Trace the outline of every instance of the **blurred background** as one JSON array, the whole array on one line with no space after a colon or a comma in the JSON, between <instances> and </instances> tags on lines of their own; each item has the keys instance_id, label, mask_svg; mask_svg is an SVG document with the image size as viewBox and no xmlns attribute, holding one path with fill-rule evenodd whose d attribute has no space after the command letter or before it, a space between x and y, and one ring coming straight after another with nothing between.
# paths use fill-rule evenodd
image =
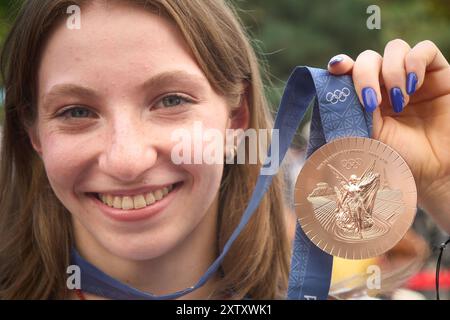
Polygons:
<instances>
[{"instance_id":1,"label":"blurred background","mask_svg":"<svg viewBox=\"0 0 450 320\"><path fill-rule=\"evenodd\" d=\"M396 0L386 0L382 1L370 0L342 0L338 1L320 0L311 1L301 0L236 0L235 2L248 29L255 39L254 43L267 61L275 88L273 102L278 102L280 92L284 88L283 83L288 77L294 66L299 65L307 65L325 68L330 58L339 53L345 53L355 59L359 53L367 49L372 49L382 54L386 43L390 40L397 38L402 38L412 46L422 40L428 39L434 41L446 57L450 58L450 0ZM381 18L381 29L369 30L365 24L370 15L365 12L370 5L376 5L380 8Z\"/></svg>"},{"instance_id":2,"label":"blurred background","mask_svg":"<svg viewBox=\"0 0 450 320\"><path fill-rule=\"evenodd\" d=\"M361 52L367 49L375 50L382 54L386 43L391 39L402 38L412 46L422 40L428 39L434 41L441 50L446 58L450 60L450 0L360 0L356 1L344 0L337 1L319 0L312 1L302 0L233 0L240 16L253 40L253 44L268 72L266 83L267 93L274 111L278 105L286 81L293 68L298 65L307 65L325 68L330 58L338 53L345 53L354 58ZM388 298L435 298L434 277L437 255L437 248L446 236L423 212L419 211L412 231L398 247L383 259L389 260L390 266L386 272L391 272L390 280L393 288L402 287L404 291L391 292ZM352 292L345 289L346 285L365 272L364 266L374 261L365 261L359 264L347 261L338 261L335 265L333 278L337 292L344 298L352 297ZM14 19L14 15L22 0L0 0L0 43L2 43ZM445 252L443 259L443 264L441 272L441 298L450 299L450 252ZM381 20L380 29L369 30L366 23L371 13L366 12L370 5L376 5L380 8ZM306 135L299 135L296 144L300 154L305 145ZM391 257L406 257L405 263L398 265ZM3 120L2 95L0 93L0 127ZM355 298L366 296L366 292L352 290ZM398 277L399 272L408 277ZM396 265L397 273L391 266ZM359 285L351 284L353 289Z\"/></svg>"},{"instance_id":3,"label":"blurred background","mask_svg":"<svg viewBox=\"0 0 450 320\"><path fill-rule=\"evenodd\" d=\"M447 58L450 56L450 0L342 0L338 1L324 0L231 0L235 5L249 33L253 39L253 44L269 72L270 80L267 84L267 93L273 106L278 106L285 82L295 65L307 65L325 68L330 58L339 53L345 53L354 58L362 51L370 49L383 53L384 45L391 39L402 38L412 46L421 40L428 39L435 42ZM14 13L24 0L0 0L0 43L2 43L14 18ZM369 30L365 24L370 15L366 11L370 5L376 5L380 8L381 18L380 29ZM0 110L0 122L2 116Z\"/></svg>"}]
</instances>

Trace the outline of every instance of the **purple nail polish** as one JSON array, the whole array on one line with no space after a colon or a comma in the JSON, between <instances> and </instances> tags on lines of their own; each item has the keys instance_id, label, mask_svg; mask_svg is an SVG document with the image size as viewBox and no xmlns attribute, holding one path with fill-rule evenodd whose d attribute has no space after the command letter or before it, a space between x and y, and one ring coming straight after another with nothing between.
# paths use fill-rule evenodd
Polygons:
<instances>
[{"instance_id":1,"label":"purple nail polish","mask_svg":"<svg viewBox=\"0 0 450 320\"><path fill-rule=\"evenodd\" d=\"M370 87L367 87L362 89L362 94L363 102L365 109L369 112L373 112L376 108L378 105L377 97L376 93L374 89Z\"/></svg>"},{"instance_id":2,"label":"purple nail polish","mask_svg":"<svg viewBox=\"0 0 450 320\"><path fill-rule=\"evenodd\" d=\"M404 103L404 99L403 94L400 88L396 87L395 87L391 89L390 93L391 101L393 108L394 112L399 113L403 111Z\"/></svg>"},{"instance_id":3,"label":"purple nail polish","mask_svg":"<svg viewBox=\"0 0 450 320\"><path fill-rule=\"evenodd\" d=\"M329 66L333 66L343 61L344 60L342 56L335 56L337 57L333 57L329 62Z\"/></svg>"},{"instance_id":4,"label":"purple nail polish","mask_svg":"<svg viewBox=\"0 0 450 320\"><path fill-rule=\"evenodd\" d=\"M412 95L416 90L418 79L416 73L412 72L411 72L407 74L406 90L408 95Z\"/></svg>"}]
</instances>

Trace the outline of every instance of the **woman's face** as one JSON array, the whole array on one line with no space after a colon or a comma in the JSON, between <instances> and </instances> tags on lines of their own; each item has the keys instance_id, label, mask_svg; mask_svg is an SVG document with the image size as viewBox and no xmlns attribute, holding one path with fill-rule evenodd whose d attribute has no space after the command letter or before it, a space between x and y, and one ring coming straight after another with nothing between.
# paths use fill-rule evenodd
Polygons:
<instances>
[{"instance_id":1,"label":"woman's face","mask_svg":"<svg viewBox=\"0 0 450 320\"><path fill-rule=\"evenodd\" d=\"M195 121L200 121L204 129L213 128L224 133L228 125L228 108L224 98L214 91L193 57L179 31L169 21L138 8L117 4L105 6L95 3L81 10L81 30L70 30L63 23L53 32L44 49L38 75L39 111L35 134L32 138L35 149L41 154L51 186L59 199L73 215L77 237L85 237L81 241L98 245L115 255L126 259L143 260L161 256L189 238L211 210L208 210L216 199L222 175L223 164L174 165L171 159L172 148L178 143L171 138L173 131L182 127L192 133Z\"/></svg>"}]
</instances>

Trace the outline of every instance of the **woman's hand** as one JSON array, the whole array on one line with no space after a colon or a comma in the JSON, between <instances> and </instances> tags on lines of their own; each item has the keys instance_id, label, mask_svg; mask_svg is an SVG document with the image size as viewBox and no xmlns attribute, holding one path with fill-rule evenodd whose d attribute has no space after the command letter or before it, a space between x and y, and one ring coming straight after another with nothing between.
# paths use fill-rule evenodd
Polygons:
<instances>
[{"instance_id":1,"label":"woman's hand","mask_svg":"<svg viewBox=\"0 0 450 320\"><path fill-rule=\"evenodd\" d=\"M370 50L362 52L355 61L345 55L336 56L330 60L329 71L334 74L351 74L361 102L368 111L373 112L373 138L384 142L400 153L412 170L418 190L418 201L420 206L433 216L438 224L450 233L450 64L432 41L422 41L412 48L404 41L399 39L388 42L382 55Z\"/></svg>"}]
</instances>

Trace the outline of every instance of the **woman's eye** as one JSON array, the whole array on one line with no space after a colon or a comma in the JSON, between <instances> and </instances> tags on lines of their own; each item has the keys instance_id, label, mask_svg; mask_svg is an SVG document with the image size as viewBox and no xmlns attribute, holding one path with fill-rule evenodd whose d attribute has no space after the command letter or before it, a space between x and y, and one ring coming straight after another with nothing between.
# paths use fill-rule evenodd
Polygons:
<instances>
[{"instance_id":1,"label":"woman's eye","mask_svg":"<svg viewBox=\"0 0 450 320\"><path fill-rule=\"evenodd\" d=\"M167 108L179 106L187 103L191 103L193 101L185 97L178 95L169 95L164 97L157 103L156 108Z\"/></svg>"},{"instance_id":2,"label":"woman's eye","mask_svg":"<svg viewBox=\"0 0 450 320\"><path fill-rule=\"evenodd\" d=\"M67 109L62 112L58 115L59 117L70 118L85 118L92 117L92 112L89 110L85 108L81 107L72 107L74 108Z\"/></svg>"}]
</instances>

